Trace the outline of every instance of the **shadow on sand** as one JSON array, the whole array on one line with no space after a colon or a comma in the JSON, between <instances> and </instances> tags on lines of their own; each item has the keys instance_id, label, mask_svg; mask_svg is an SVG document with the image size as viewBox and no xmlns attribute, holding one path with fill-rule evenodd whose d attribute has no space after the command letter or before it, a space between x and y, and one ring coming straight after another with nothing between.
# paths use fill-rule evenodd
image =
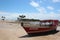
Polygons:
<instances>
[{"instance_id":1,"label":"shadow on sand","mask_svg":"<svg viewBox=\"0 0 60 40\"><path fill-rule=\"evenodd\" d=\"M33 34L27 35L29 34L19 37L20 38L25 38L32 37L41 36L45 36L55 34L59 32L57 29L56 31L52 31L40 33L42 32L39 33Z\"/></svg>"}]
</instances>

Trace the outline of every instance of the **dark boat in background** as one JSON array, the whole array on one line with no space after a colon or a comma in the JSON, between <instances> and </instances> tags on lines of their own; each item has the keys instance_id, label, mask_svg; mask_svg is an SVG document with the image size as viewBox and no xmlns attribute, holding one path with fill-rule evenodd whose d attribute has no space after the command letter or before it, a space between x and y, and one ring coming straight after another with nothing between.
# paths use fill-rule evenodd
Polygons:
<instances>
[{"instance_id":1,"label":"dark boat in background","mask_svg":"<svg viewBox=\"0 0 60 40\"><path fill-rule=\"evenodd\" d=\"M46 32L56 30L56 29L58 25L58 20L40 20L28 19L22 19L21 25L25 30L28 34L33 34L42 32Z\"/></svg>"}]
</instances>

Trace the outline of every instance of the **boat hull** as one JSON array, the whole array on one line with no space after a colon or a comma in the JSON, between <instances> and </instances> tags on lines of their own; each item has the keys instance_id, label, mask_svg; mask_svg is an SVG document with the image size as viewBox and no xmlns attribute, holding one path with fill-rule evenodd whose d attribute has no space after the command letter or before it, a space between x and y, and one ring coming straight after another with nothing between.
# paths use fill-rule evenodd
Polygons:
<instances>
[{"instance_id":1,"label":"boat hull","mask_svg":"<svg viewBox=\"0 0 60 40\"><path fill-rule=\"evenodd\" d=\"M48 28L34 28L24 27L25 31L29 34L35 33L46 32L56 30L56 27Z\"/></svg>"},{"instance_id":2,"label":"boat hull","mask_svg":"<svg viewBox=\"0 0 60 40\"><path fill-rule=\"evenodd\" d=\"M35 22L31 21L27 21L29 22L25 21L26 22L28 23L23 23L25 22L21 23L21 25L29 35L32 34L40 33L44 32L55 31L56 29L58 24L58 20L44 20L44 21L33 21ZM47 22L49 22L50 24L46 25L46 23ZM45 23L45 24L42 25L43 22ZM40 24L39 22L40 22L42 23ZM50 21L51 22L53 23L51 24Z\"/></svg>"}]
</instances>

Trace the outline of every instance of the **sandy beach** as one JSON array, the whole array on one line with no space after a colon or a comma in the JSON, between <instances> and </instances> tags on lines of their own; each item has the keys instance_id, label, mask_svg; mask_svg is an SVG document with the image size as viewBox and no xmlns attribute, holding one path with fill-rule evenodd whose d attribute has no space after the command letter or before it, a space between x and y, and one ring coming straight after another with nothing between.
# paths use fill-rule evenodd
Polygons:
<instances>
[{"instance_id":1,"label":"sandy beach","mask_svg":"<svg viewBox=\"0 0 60 40\"><path fill-rule=\"evenodd\" d=\"M25 31L21 26L20 24L16 23L3 22L0 21L0 40L60 40L60 31L56 32L57 33L47 35L39 36L33 36L29 37ZM60 30L60 27L58 25L57 30Z\"/></svg>"}]
</instances>

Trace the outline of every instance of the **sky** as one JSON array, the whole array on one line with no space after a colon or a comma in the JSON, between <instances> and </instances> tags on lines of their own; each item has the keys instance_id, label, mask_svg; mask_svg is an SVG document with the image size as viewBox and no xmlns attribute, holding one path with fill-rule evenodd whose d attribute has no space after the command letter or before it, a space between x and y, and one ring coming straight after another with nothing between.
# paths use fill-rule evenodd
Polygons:
<instances>
[{"instance_id":1,"label":"sky","mask_svg":"<svg viewBox=\"0 0 60 40\"><path fill-rule=\"evenodd\" d=\"M12 20L16 20L19 15L25 15L27 17L25 18L34 19L38 19L42 20L47 19L55 19L60 20L60 0L0 0L0 18L1 20L1 16L5 16L6 18L7 19Z\"/></svg>"}]
</instances>

